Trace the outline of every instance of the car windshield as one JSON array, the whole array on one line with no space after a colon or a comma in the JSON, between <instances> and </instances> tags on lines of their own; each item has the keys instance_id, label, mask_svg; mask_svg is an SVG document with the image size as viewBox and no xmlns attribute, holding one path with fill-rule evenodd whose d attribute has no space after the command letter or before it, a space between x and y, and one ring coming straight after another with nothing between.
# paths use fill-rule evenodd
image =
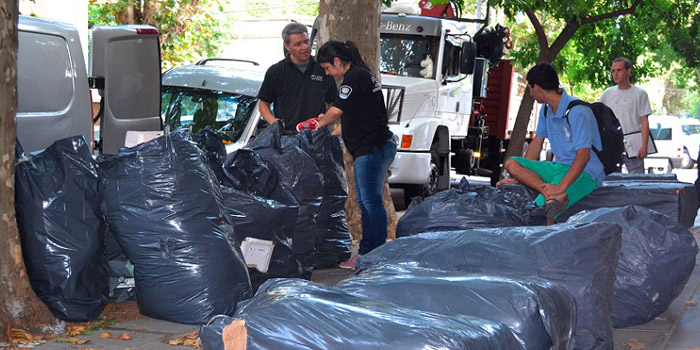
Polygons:
<instances>
[{"instance_id":1,"label":"car windshield","mask_svg":"<svg viewBox=\"0 0 700 350\"><path fill-rule=\"evenodd\" d=\"M436 65L437 37L429 37L406 35L390 35L382 34L380 41L381 45L380 67L382 73L413 77L420 77L432 79L435 74ZM429 56L432 63L432 69L429 68L425 69L429 61L425 59Z\"/></svg>"},{"instance_id":2,"label":"car windshield","mask_svg":"<svg viewBox=\"0 0 700 350\"><path fill-rule=\"evenodd\" d=\"M161 116L165 125L169 125L171 129L183 128L190 128L196 134L207 127L219 134L226 143L237 141L248 123L255 109L257 98L243 95L225 93L216 91L178 87L164 86L162 94Z\"/></svg>"},{"instance_id":3,"label":"car windshield","mask_svg":"<svg viewBox=\"0 0 700 350\"><path fill-rule=\"evenodd\" d=\"M695 135L700 134L700 125L682 125L682 130L683 134L688 135Z\"/></svg>"}]
</instances>

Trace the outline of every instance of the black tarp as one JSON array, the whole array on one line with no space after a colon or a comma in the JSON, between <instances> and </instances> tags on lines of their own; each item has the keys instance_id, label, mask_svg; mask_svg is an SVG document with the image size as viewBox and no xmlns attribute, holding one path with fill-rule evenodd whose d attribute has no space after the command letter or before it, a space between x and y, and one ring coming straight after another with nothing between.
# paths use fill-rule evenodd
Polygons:
<instances>
[{"instance_id":1,"label":"black tarp","mask_svg":"<svg viewBox=\"0 0 700 350\"><path fill-rule=\"evenodd\" d=\"M236 302L252 296L250 280L223 201L222 193L213 173L204 160L204 155L191 140L187 132L180 130L120 152L100 164L100 191L103 209L110 229L134 266L138 304L142 313L147 316L188 324L204 323L217 314L234 314Z\"/></svg>"},{"instance_id":2,"label":"black tarp","mask_svg":"<svg viewBox=\"0 0 700 350\"><path fill-rule=\"evenodd\" d=\"M638 182L678 182L677 175L673 173L663 174L647 174L619 173L615 172L610 174L605 177L604 182L622 181L627 182L631 181Z\"/></svg>"},{"instance_id":3,"label":"black tarp","mask_svg":"<svg viewBox=\"0 0 700 350\"><path fill-rule=\"evenodd\" d=\"M97 195L98 173L89 148L84 138L80 136L58 140L41 153L26 157L21 157L21 146L18 145L18 162L15 169L15 205L24 261L33 290L57 318L73 322L83 322L92 320L98 317L106 304L109 291L109 277L104 242L105 225L101 215Z\"/></svg>"},{"instance_id":4,"label":"black tarp","mask_svg":"<svg viewBox=\"0 0 700 350\"><path fill-rule=\"evenodd\" d=\"M352 239L345 217L345 203L347 199L347 185L344 166L342 145L338 136L333 136L329 128L323 128L316 131L302 130L297 136L299 146L315 160L323 179L323 195L317 218L317 222L315 268L322 268L336 267L340 262L346 261L351 257Z\"/></svg>"},{"instance_id":5,"label":"black tarp","mask_svg":"<svg viewBox=\"0 0 700 350\"><path fill-rule=\"evenodd\" d=\"M242 303L234 318L218 318L209 325L201 327L200 332L204 350L224 350L224 344L221 336L223 328L235 320L245 320L247 350L346 349L399 349L403 350L420 349L462 349L479 350L522 349L510 330L503 325L492 321L464 316L452 316L413 310L344 293L334 288L299 279L278 279L267 281L253 298Z\"/></svg>"},{"instance_id":6,"label":"black tarp","mask_svg":"<svg viewBox=\"0 0 700 350\"><path fill-rule=\"evenodd\" d=\"M419 267L530 279L543 279L567 290L575 298L577 311L576 349L586 350L591 349L604 350L613 349L610 315L618 254L620 249L622 228L619 224L601 223L561 224L549 226L500 228L426 233L399 239L385 244L359 259L357 264L360 269L384 263L406 263L415 262Z\"/></svg>"},{"instance_id":7,"label":"black tarp","mask_svg":"<svg viewBox=\"0 0 700 350\"><path fill-rule=\"evenodd\" d=\"M579 213L569 219L569 223L601 222L616 223L622 226L622 244L616 273L615 290L612 308L612 323L614 327L624 327L642 324L652 320L665 311L682 291L690 277L695 266L698 246L691 232L664 215L640 206L628 206L620 208L605 208Z\"/></svg>"},{"instance_id":8,"label":"black tarp","mask_svg":"<svg viewBox=\"0 0 700 350\"><path fill-rule=\"evenodd\" d=\"M388 302L407 308L450 315L463 315L492 320L503 324L510 328L524 347L529 350L565 350L573 347L573 333L575 329L575 302L567 291L546 281L516 279L428 269L407 265L377 265L363 270L338 284L337 288L343 291L374 300Z\"/></svg>"},{"instance_id":9,"label":"black tarp","mask_svg":"<svg viewBox=\"0 0 700 350\"><path fill-rule=\"evenodd\" d=\"M299 147L293 137L286 137L283 143L284 128L278 122L265 129L246 146L268 163L278 172L279 182L292 193L299 205L299 209L292 239L292 247L296 260L302 264L303 272L303 278L310 279L313 271L314 263L316 231L316 219L322 199L323 191L323 181L319 170L313 158Z\"/></svg>"},{"instance_id":10,"label":"black tarp","mask_svg":"<svg viewBox=\"0 0 700 350\"><path fill-rule=\"evenodd\" d=\"M691 184L679 182L634 182L613 181L606 182L580 201L573 205L561 214L558 220L562 221L579 212L586 210L593 210L603 207L623 207L629 205L639 205L660 212L687 228L693 226L697 212L698 204L694 186Z\"/></svg>"},{"instance_id":11,"label":"black tarp","mask_svg":"<svg viewBox=\"0 0 700 350\"><path fill-rule=\"evenodd\" d=\"M543 208L536 206L527 192L502 190L487 186L470 186L467 180L463 178L460 184L459 188L443 191L422 200L414 199L405 213L398 221L396 232L397 237L409 236L426 232L480 228L543 225L547 222Z\"/></svg>"}]
</instances>

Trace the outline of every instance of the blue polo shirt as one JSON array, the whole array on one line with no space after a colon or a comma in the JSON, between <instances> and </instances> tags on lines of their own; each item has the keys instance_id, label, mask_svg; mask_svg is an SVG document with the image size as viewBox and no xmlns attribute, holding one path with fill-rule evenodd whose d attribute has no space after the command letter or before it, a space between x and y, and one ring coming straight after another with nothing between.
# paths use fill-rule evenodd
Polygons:
<instances>
[{"instance_id":1,"label":"blue polo shirt","mask_svg":"<svg viewBox=\"0 0 700 350\"><path fill-rule=\"evenodd\" d=\"M585 106L575 106L569 112L568 121L564 118L566 114L566 109L570 102L579 98L568 95L564 89L555 115L548 104L541 107L535 136L548 139L553 153L556 157L555 162L571 166L576 155L577 149L590 148L590 159L584 170L601 184L605 176L603 165L592 148L601 149L602 147L596 120L591 109ZM545 107L548 111L545 119Z\"/></svg>"}]
</instances>

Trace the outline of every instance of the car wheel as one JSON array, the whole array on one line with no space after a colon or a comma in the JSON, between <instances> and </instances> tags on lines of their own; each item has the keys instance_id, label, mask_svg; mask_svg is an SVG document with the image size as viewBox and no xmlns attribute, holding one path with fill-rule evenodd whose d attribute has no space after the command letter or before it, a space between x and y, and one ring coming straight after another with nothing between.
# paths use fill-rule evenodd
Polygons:
<instances>
[{"instance_id":1,"label":"car wheel","mask_svg":"<svg viewBox=\"0 0 700 350\"><path fill-rule=\"evenodd\" d=\"M681 157L681 161L680 168L685 169L692 169L695 162L692 159L687 149L684 149L684 151Z\"/></svg>"}]
</instances>

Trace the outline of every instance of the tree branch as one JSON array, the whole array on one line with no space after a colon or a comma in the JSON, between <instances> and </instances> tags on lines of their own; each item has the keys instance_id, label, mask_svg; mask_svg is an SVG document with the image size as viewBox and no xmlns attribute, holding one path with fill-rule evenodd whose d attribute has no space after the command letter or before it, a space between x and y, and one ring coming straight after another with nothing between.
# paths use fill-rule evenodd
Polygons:
<instances>
[{"instance_id":1,"label":"tree branch","mask_svg":"<svg viewBox=\"0 0 700 350\"><path fill-rule=\"evenodd\" d=\"M616 17L622 15L626 15L631 14L635 12L636 8L643 0L636 0L629 8L615 11L608 13L590 17L584 18L580 21L580 25L583 25L607 19Z\"/></svg>"},{"instance_id":2,"label":"tree branch","mask_svg":"<svg viewBox=\"0 0 700 350\"><path fill-rule=\"evenodd\" d=\"M524 10L532 25L535 30L539 44L542 49L549 47L544 29L532 8L526 6Z\"/></svg>"}]
</instances>

